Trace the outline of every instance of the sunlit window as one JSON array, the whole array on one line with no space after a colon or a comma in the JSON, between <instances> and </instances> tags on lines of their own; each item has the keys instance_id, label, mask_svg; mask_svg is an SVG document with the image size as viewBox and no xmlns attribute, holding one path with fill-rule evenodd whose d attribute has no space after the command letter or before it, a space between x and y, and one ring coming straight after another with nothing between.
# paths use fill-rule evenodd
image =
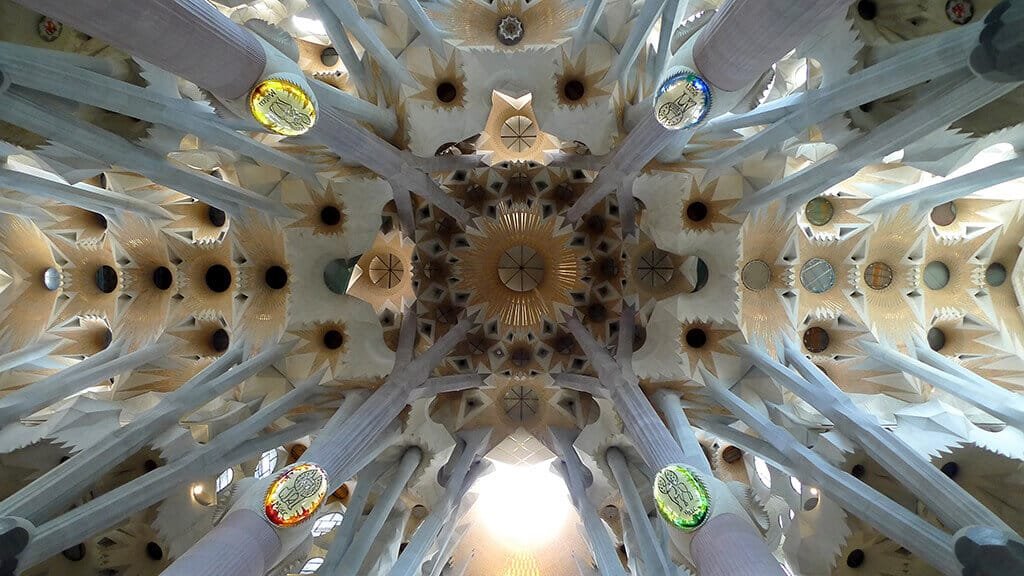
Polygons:
<instances>
[{"instance_id":1,"label":"sunlit window","mask_svg":"<svg viewBox=\"0 0 1024 576\"><path fill-rule=\"evenodd\" d=\"M555 539L563 528L570 512L571 505L564 481L550 470L550 460L539 464L531 465L526 464L512 465L494 462L495 468L492 473L479 479L473 489L480 495L475 507L476 512L499 542L519 550L539 547Z\"/></svg>"},{"instance_id":2,"label":"sunlit window","mask_svg":"<svg viewBox=\"0 0 1024 576\"><path fill-rule=\"evenodd\" d=\"M218 493L230 485L233 480L234 474L233 469L229 468L221 473L217 478L215 484L215 488Z\"/></svg>"},{"instance_id":3,"label":"sunlit window","mask_svg":"<svg viewBox=\"0 0 1024 576\"><path fill-rule=\"evenodd\" d=\"M315 521L311 531L313 537L320 537L330 532L342 523L343 519L343 515L335 512L326 514Z\"/></svg>"},{"instance_id":4,"label":"sunlit window","mask_svg":"<svg viewBox=\"0 0 1024 576\"><path fill-rule=\"evenodd\" d=\"M257 478L264 478L270 475L276 468L278 456L276 450L269 450L261 455L255 470L254 475Z\"/></svg>"},{"instance_id":5,"label":"sunlit window","mask_svg":"<svg viewBox=\"0 0 1024 576\"><path fill-rule=\"evenodd\" d=\"M754 457L755 470L759 480L765 487L770 488L771 486L771 474L766 462L762 458Z\"/></svg>"},{"instance_id":6,"label":"sunlit window","mask_svg":"<svg viewBox=\"0 0 1024 576\"><path fill-rule=\"evenodd\" d=\"M303 566L300 570L299 574L312 574L317 572L324 562L324 559L319 557L315 557L308 560Z\"/></svg>"}]
</instances>

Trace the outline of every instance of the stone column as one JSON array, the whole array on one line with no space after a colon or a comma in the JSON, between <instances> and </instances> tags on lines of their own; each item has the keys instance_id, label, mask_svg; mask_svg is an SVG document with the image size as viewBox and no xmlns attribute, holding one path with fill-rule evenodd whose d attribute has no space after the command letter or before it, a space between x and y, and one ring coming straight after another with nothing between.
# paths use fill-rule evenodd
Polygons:
<instances>
[{"instance_id":1,"label":"stone column","mask_svg":"<svg viewBox=\"0 0 1024 576\"><path fill-rule=\"evenodd\" d=\"M269 347L256 356L231 369L241 356L240 346L231 350L176 390L164 396L158 404L135 419L48 472L0 503L0 515L7 514L26 518L38 524L65 508L90 487L95 478L129 457L179 421L181 417L218 397L282 358L293 348L294 342Z\"/></svg>"},{"instance_id":2,"label":"stone column","mask_svg":"<svg viewBox=\"0 0 1024 576\"><path fill-rule=\"evenodd\" d=\"M264 72L266 57L263 47L254 35L222 14L206 0L78 0L71 2L60 0L16 0L26 7L51 17L92 36L103 39L120 49L187 79L223 98L232 99L246 95Z\"/></svg>"},{"instance_id":3,"label":"stone column","mask_svg":"<svg viewBox=\"0 0 1024 576\"><path fill-rule=\"evenodd\" d=\"M409 447L403 454L386 489L378 498L369 516L361 523L359 530L342 559L340 565L340 569L334 573L338 576L355 576L359 571L373 543L410 479L420 463L422 456L421 450L416 447Z\"/></svg>"},{"instance_id":4,"label":"stone column","mask_svg":"<svg viewBox=\"0 0 1024 576\"><path fill-rule=\"evenodd\" d=\"M374 462L364 468L359 472L356 485L341 523L329 548L323 564L320 569L324 574L333 574L341 568L341 562L353 540L362 521L363 512L379 476L384 470L380 463Z\"/></svg>"},{"instance_id":5,"label":"stone column","mask_svg":"<svg viewBox=\"0 0 1024 576\"><path fill-rule=\"evenodd\" d=\"M283 416L296 406L305 402L319 389L319 382L323 375L322 371L260 410L256 414L218 435L201 449L192 452L82 505L39 527L19 567L26 569L72 545L113 526L137 512L162 500L170 490L207 474L210 463L220 464L223 457ZM240 558L238 553L225 554L224 550L244 549L245 543L237 541L237 531L262 532L265 525L274 534L268 521L255 514L246 514L224 530L214 529L225 545L204 546L204 538L195 548L200 548L200 557L215 550L239 567L239 571L196 571L196 567L204 563L193 560L178 559L165 573L193 576L215 576L261 574L263 572L246 572L251 558ZM249 520L259 520L246 529L242 525ZM180 561L185 571L175 572ZM269 538L261 537L261 542L269 542Z\"/></svg>"},{"instance_id":6,"label":"stone column","mask_svg":"<svg viewBox=\"0 0 1024 576\"><path fill-rule=\"evenodd\" d=\"M622 452L617 448L608 448L605 456L626 506L626 510L636 533L640 555L643 560L644 568L644 573L668 575L674 574L676 570L669 560L664 557L663 550L659 544L660 540L655 533L649 519L646 507L633 480L628 464Z\"/></svg>"},{"instance_id":7,"label":"stone column","mask_svg":"<svg viewBox=\"0 0 1024 576\"><path fill-rule=\"evenodd\" d=\"M73 366L64 369L51 376L43 378L0 399L0 427L32 414L43 408L115 376L131 370L165 355L171 344L166 343L154 343L127 354L119 356L123 351L122 344L114 342L107 348Z\"/></svg>"},{"instance_id":8,"label":"stone column","mask_svg":"<svg viewBox=\"0 0 1024 576\"><path fill-rule=\"evenodd\" d=\"M19 349L11 351L0 356L0 372L5 372L29 363L48 355L62 343L64 339L57 337L43 337L38 340Z\"/></svg>"},{"instance_id":9,"label":"stone column","mask_svg":"<svg viewBox=\"0 0 1024 576\"><path fill-rule=\"evenodd\" d=\"M682 402L677 393L667 389L663 389L654 394L654 398L672 433L683 450L685 459L683 463L708 474L712 474L711 466L704 454L703 450L692 429L683 409Z\"/></svg>"},{"instance_id":10,"label":"stone column","mask_svg":"<svg viewBox=\"0 0 1024 576\"><path fill-rule=\"evenodd\" d=\"M482 464L475 464L478 452L486 445L490 435L490 429L474 430L463 434L465 446L452 467L444 493L424 520L420 524L405 550L400 555L389 576L412 576L419 574L420 568L443 523L449 518L454 508L454 503L462 497L482 469Z\"/></svg>"},{"instance_id":11,"label":"stone column","mask_svg":"<svg viewBox=\"0 0 1024 576\"><path fill-rule=\"evenodd\" d=\"M730 92L742 89L754 81L807 37L815 33L828 19L839 16L850 4L850 0L728 0L700 33L693 50L693 58L697 67L706 80L720 89Z\"/></svg>"},{"instance_id":12,"label":"stone column","mask_svg":"<svg viewBox=\"0 0 1024 576\"><path fill-rule=\"evenodd\" d=\"M668 431L639 386L638 380L627 361L616 361L594 338L575 317L569 317L565 324L589 358L605 388L613 400L627 432L646 463L656 472L671 464L684 463L686 457L679 445ZM688 543L677 544L684 554L689 553L693 559L715 557L717 561L712 565L696 564L701 576L753 576L782 575L781 569L764 541L747 520L731 522L716 530L718 547L710 551L698 550L694 548L706 545L706 540L692 540ZM716 486L713 497L727 500L720 505L740 507L724 484L709 475L709 483ZM730 514L711 517L699 531L717 524ZM720 555L723 548L727 549L745 545L743 554Z\"/></svg>"},{"instance_id":13,"label":"stone column","mask_svg":"<svg viewBox=\"0 0 1024 576\"><path fill-rule=\"evenodd\" d=\"M620 561L607 529L587 496L583 478L584 466L574 448L568 431L551 430L563 464L563 476L573 501L581 518L584 530L599 571L602 576L626 576Z\"/></svg>"}]
</instances>

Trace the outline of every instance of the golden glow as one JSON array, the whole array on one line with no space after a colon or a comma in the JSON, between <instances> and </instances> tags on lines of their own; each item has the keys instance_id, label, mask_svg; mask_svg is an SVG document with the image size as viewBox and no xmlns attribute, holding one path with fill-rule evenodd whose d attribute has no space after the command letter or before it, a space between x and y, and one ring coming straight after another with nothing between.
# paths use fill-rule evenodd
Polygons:
<instances>
[{"instance_id":1,"label":"golden glow","mask_svg":"<svg viewBox=\"0 0 1024 576\"><path fill-rule=\"evenodd\" d=\"M275 133L287 136L294 136L304 134L315 124L317 113L315 105L309 95L298 85L290 81L278 78L269 78L256 85L249 97L249 105L252 115L262 126Z\"/></svg>"},{"instance_id":2,"label":"golden glow","mask_svg":"<svg viewBox=\"0 0 1024 576\"><path fill-rule=\"evenodd\" d=\"M477 518L482 520L497 541L515 551L536 550L555 539L563 529L570 512L569 496L563 480L550 471L550 461L532 465L525 464L511 465L494 461L494 472L481 478L473 488L480 495L475 505Z\"/></svg>"}]
</instances>

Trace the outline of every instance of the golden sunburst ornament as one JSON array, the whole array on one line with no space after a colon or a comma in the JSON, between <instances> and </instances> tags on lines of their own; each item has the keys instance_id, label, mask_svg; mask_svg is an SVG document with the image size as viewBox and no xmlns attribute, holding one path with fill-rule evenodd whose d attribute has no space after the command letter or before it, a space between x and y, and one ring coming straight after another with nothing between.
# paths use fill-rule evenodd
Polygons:
<instances>
[{"instance_id":1,"label":"golden sunburst ornament","mask_svg":"<svg viewBox=\"0 0 1024 576\"><path fill-rule=\"evenodd\" d=\"M522 207L515 207L499 212L496 218L478 218L476 228L467 232L467 247L457 251L458 289L468 294L468 307L483 308L485 319L498 318L505 327L525 328L539 325L543 319L557 320L559 312L572 307L571 291L583 289L580 278L582 271L579 251L571 246L572 230L564 226L561 218L541 216L539 211Z\"/></svg>"}]
</instances>

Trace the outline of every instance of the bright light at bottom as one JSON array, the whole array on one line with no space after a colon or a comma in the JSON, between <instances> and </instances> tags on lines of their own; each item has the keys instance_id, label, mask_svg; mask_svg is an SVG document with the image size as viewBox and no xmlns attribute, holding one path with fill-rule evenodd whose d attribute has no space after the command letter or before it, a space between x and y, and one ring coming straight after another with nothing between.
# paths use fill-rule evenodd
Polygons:
<instances>
[{"instance_id":1,"label":"bright light at bottom","mask_svg":"<svg viewBox=\"0 0 1024 576\"><path fill-rule=\"evenodd\" d=\"M571 505L564 481L550 470L550 461L535 465L509 465L494 461L495 471L479 479L473 489L480 495L475 506L475 514L482 519L497 540L513 549L526 549L539 547L553 540L563 528L569 513Z\"/></svg>"}]
</instances>

